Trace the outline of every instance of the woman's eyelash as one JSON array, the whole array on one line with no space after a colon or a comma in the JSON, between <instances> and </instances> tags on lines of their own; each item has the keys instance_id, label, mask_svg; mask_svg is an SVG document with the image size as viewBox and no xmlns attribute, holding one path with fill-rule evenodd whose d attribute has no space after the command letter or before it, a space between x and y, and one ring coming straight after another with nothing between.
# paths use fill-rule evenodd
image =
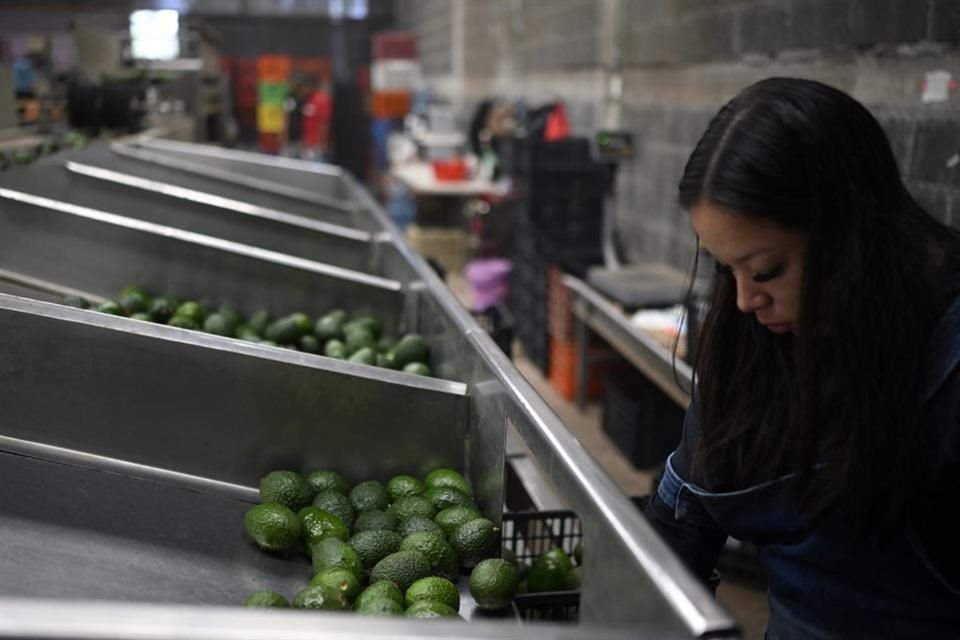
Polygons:
<instances>
[{"instance_id":1,"label":"woman's eyelash","mask_svg":"<svg viewBox=\"0 0 960 640\"><path fill-rule=\"evenodd\" d=\"M783 273L784 267L783 265L780 265L765 273L753 275L753 280L758 283L763 283L768 282L778 277Z\"/></svg>"},{"instance_id":2,"label":"woman's eyelash","mask_svg":"<svg viewBox=\"0 0 960 640\"><path fill-rule=\"evenodd\" d=\"M782 275L784 269L784 265L780 265L767 272L753 275L752 278L756 283L766 283ZM723 275L732 275L733 271L731 267L715 261L714 266L716 273Z\"/></svg>"}]
</instances>

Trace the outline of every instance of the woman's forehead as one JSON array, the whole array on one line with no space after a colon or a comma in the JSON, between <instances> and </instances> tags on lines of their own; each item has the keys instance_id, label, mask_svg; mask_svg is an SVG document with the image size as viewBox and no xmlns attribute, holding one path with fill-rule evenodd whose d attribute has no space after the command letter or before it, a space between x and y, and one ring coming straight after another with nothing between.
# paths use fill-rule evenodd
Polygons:
<instances>
[{"instance_id":1,"label":"woman's forehead","mask_svg":"<svg viewBox=\"0 0 960 640\"><path fill-rule=\"evenodd\" d=\"M787 251L794 249L804 236L801 232L790 230L764 218L739 214L709 202L702 202L691 208L691 221L703 248L719 260L729 264L744 262L753 257L767 253Z\"/></svg>"}]
</instances>

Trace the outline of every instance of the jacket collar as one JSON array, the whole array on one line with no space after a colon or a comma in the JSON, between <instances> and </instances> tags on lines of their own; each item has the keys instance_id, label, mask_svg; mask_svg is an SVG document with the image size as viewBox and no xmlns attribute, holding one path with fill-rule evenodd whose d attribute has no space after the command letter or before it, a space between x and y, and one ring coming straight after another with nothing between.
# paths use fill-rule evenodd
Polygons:
<instances>
[{"instance_id":1,"label":"jacket collar","mask_svg":"<svg viewBox=\"0 0 960 640\"><path fill-rule=\"evenodd\" d=\"M924 402L930 399L940 388L954 369L960 364L960 295L954 301L936 327L928 345L928 360L932 365L928 372L924 387Z\"/></svg>"}]
</instances>

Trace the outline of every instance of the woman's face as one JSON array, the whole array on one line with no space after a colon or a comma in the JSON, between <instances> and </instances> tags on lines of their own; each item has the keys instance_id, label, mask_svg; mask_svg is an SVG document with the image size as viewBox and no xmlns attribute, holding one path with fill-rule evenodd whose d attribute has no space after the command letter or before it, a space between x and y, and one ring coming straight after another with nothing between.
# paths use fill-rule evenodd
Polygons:
<instances>
[{"instance_id":1,"label":"woman's face","mask_svg":"<svg viewBox=\"0 0 960 640\"><path fill-rule=\"evenodd\" d=\"M806 233L784 228L768 220L734 213L709 202L702 202L691 209L691 220L702 245L717 261L718 271L731 274L736 284L736 305L744 313L754 315L758 322L775 334L797 333L806 244Z\"/></svg>"}]
</instances>

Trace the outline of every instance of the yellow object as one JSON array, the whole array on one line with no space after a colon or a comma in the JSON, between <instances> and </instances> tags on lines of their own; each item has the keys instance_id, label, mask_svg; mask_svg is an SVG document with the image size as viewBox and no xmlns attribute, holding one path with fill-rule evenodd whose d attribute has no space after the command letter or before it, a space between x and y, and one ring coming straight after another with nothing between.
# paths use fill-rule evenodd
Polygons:
<instances>
[{"instance_id":1,"label":"yellow object","mask_svg":"<svg viewBox=\"0 0 960 640\"><path fill-rule=\"evenodd\" d=\"M285 111L282 104L259 104L257 110L258 131L261 133L282 133L285 128Z\"/></svg>"},{"instance_id":2,"label":"yellow object","mask_svg":"<svg viewBox=\"0 0 960 640\"><path fill-rule=\"evenodd\" d=\"M434 227L423 227L413 224L407 227L407 238L412 248L425 257L433 258L448 272L462 272L465 265L469 258L469 239L467 233L461 229Z\"/></svg>"}]
</instances>

